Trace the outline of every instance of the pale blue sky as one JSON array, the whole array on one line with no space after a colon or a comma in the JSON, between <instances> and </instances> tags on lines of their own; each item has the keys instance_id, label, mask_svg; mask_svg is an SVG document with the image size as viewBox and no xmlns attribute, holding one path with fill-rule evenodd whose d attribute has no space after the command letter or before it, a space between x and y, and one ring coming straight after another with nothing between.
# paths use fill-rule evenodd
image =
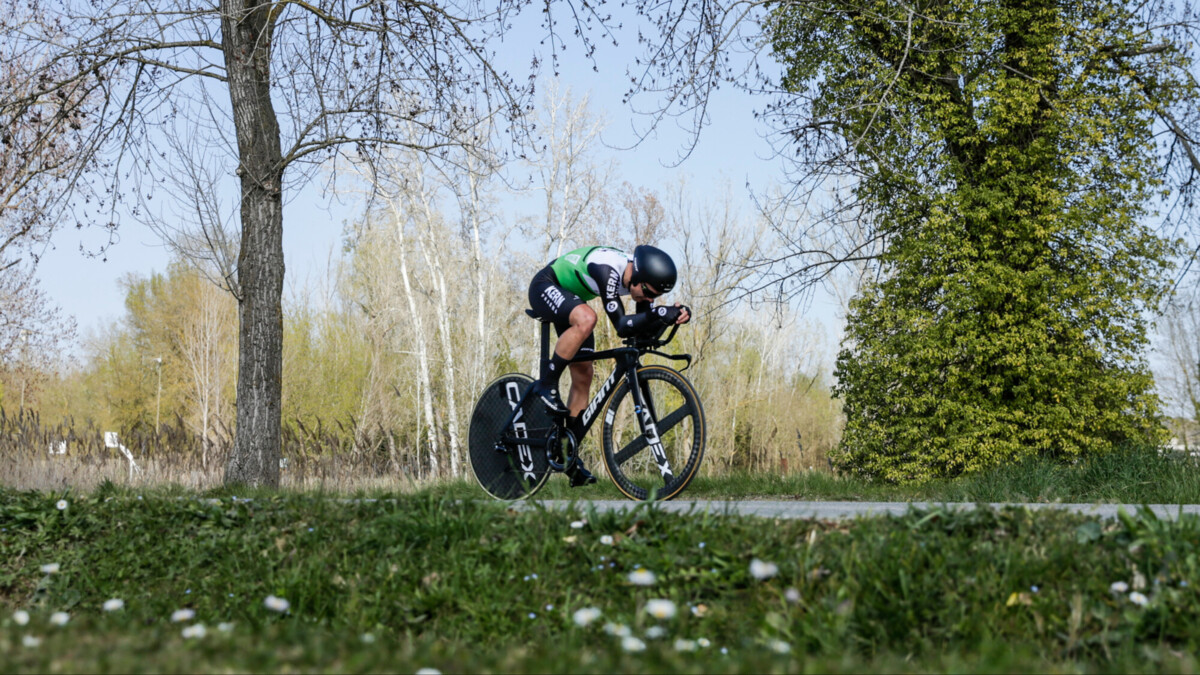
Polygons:
<instances>
[{"instance_id":1,"label":"pale blue sky","mask_svg":"<svg viewBox=\"0 0 1200 675\"><path fill-rule=\"evenodd\" d=\"M747 217L752 213L744 185L749 182L759 190L782 177L779 162L772 160L772 149L762 137L766 130L754 117L754 110L765 106L766 100L729 87L716 92L710 108L709 125L703 130L693 154L675 166L692 133L685 122L669 119L634 149L608 151L621 165L621 179L643 187L664 187L686 173L698 195L720 195L729 184ZM75 317L83 334L120 317L123 312L123 296L117 282L123 275L163 270L170 258L155 234L137 223L125 222L102 259L81 255L80 247L95 252L108 238L99 230L63 228L53 236L53 249L46 251L38 272L44 290L69 314ZM595 73L576 43L559 54L560 87L569 87L576 97L588 94L592 108L609 122L603 138L613 147L628 147L636 139L633 128L644 129L648 121L622 102L626 81L625 62L636 48L626 39L618 50L607 44L599 45L597 62L601 70ZM357 216L356 205L341 205L322 197L315 183L285 206L284 248L289 286L325 273L331 247L336 250L344 222ZM519 26L499 49L502 59L512 61L514 73L541 47ZM543 53L543 77L549 77L550 62ZM644 108L652 104L651 100L637 101Z\"/></svg>"}]
</instances>

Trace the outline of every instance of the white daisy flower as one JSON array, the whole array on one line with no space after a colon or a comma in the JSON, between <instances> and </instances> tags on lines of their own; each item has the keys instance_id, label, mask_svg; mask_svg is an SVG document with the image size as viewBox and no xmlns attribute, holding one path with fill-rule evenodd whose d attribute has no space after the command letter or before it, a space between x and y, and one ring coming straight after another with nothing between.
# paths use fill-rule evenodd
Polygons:
<instances>
[{"instance_id":1,"label":"white daisy flower","mask_svg":"<svg viewBox=\"0 0 1200 675\"><path fill-rule=\"evenodd\" d=\"M61 511L63 511L67 509L69 505L67 501L63 499L61 499L56 502L56 508Z\"/></svg>"},{"instance_id":2,"label":"white daisy flower","mask_svg":"<svg viewBox=\"0 0 1200 675\"><path fill-rule=\"evenodd\" d=\"M170 618L171 622L176 623L184 622L192 620L195 616L195 611L192 609L180 609L173 612Z\"/></svg>"},{"instance_id":3,"label":"white daisy flower","mask_svg":"<svg viewBox=\"0 0 1200 675\"><path fill-rule=\"evenodd\" d=\"M695 640L676 639L673 646L676 652L694 652L697 648L697 644Z\"/></svg>"},{"instance_id":4,"label":"white daisy flower","mask_svg":"<svg viewBox=\"0 0 1200 675\"><path fill-rule=\"evenodd\" d=\"M648 628L645 633L646 638L654 640L666 637L667 631L662 625L655 625Z\"/></svg>"},{"instance_id":5,"label":"white daisy flower","mask_svg":"<svg viewBox=\"0 0 1200 675\"><path fill-rule=\"evenodd\" d=\"M698 646L702 648L707 648L711 646L710 640L702 637L696 641Z\"/></svg>"},{"instance_id":6,"label":"white daisy flower","mask_svg":"<svg viewBox=\"0 0 1200 675\"><path fill-rule=\"evenodd\" d=\"M286 599L274 596L275 595L269 595L264 602L265 606L269 609L280 613L284 613L288 611L290 604Z\"/></svg>"},{"instance_id":7,"label":"white daisy flower","mask_svg":"<svg viewBox=\"0 0 1200 675\"><path fill-rule=\"evenodd\" d=\"M609 622L604 626L604 630L607 634L618 637L627 637L632 635L632 633L628 626L621 624L617 624Z\"/></svg>"},{"instance_id":8,"label":"white daisy flower","mask_svg":"<svg viewBox=\"0 0 1200 675\"><path fill-rule=\"evenodd\" d=\"M657 619L664 620L671 619L675 617L677 610L675 603L670 600L664 599L653 599L648 601L645 606L645 611Z\"/></svg>"},{"instance_id":9,"label":"white daisy flower","mask_svg":"<svg viewBox=\"0 0 1200 675\"><path fill-rule=\"evenodd\" d=\"M442 675L440 670L430 667L422 667L416 671L415 675Z\"/></svg>"},{"instance_id":10,"label":"white daisy flower","mask_svg":"<svg viewBox=\"0 0 1200 675\"><path fill-rule=\"evenodd\" d=\"M365 633L360 636L360 641L366 644L373 644L376 640L375 634L369 633Z\"/></svg>"},{"instance_id":11,"label":"white daisy flower","mask_svg":"<svg viewBox=\"0 0 1200 675\"><path fill-rule=\"evenodd\" d=\"M40 566L42 573L47 575L60 573L59 572L61 568L59 563L51 563Z\"/></svg>"},{"instance_id":12,"label":"white daisy flower","mask_svg":"<svg viewBox=\"0 0 1200 675\"><path fill-rule=\"evenodd\" d=\"M1128 598L1130 602L1141 607L1145 607L1149 601L1146 595L1137 591L1135 591L1129 594Z\"/></svg>"},{"instance_id":13,"label":"white daisy flower","mask_svg":"<svg viewBox=\"0 0 1200 675\"><path fill-rule=\"evenodd\" d=\"M627 636L622 638L621 646L624 651L629 652L640 652L645 651L646 647L645 642L638 638L633 636Z\"/></svg>"},{"instance_id":14,"label":"white daisy flower","mask_svg":"<svg viewBox=\"0 0 1200 675\"><path fill-rule=\"evenodd\" d=\"M778 574L778 567L775 563L762 561L756 558L750 562L750 572L753 577L759 581L763 581L771 578Z\"/></svg>"},{"instance_id":15,"label":"white daisy flower","mask_svg":"<svg viewBox=\"0 0 1200 675\"><path fill-rule=\"evenodd\" d=\"M652 571L645 569L636 569L628 575L629 582L635 585L642 586L650 586L656 583L657 577Z\"/></svg>"},{"instance_id":16,"label":"white daisy flower","mask_svg":"<svg viewBox=\"0 0 1200 675\"><path fill-rule=\"evenodd\" d=\"M70 618L68 613L59 611L52 614L49 619L50 623L56 626L64 626L69 622Z\"/></svg>"},{"instance_id":17,"label":"white daisy flower","mask_svg":"<svg viewBox=\"0 0 1200 675\"><path fill-rule=\"evenodd\" d=\"M785 599L790 603L795 604L800 602L801 596L798 590L794 588L788 588L785 592Z\"/></svg>"},{"instance_id":18,"label":"white daisy flower","mask_svg":"<svg viewBox=\"0 0 1200 675\"><path fill-rule=\"evenodd\" d=\"M30 620L30 616L28 612L24 610L16 610L12 616L12 620L19 626L27 626Z\"/></svg>"},{"instance_id":19,"label":"white daisy flower","mask_svg":"<svg viewBox=\"0 0 1200 675\"><path fill-rule=\"evenodd\" d=\"M125 604L122 599L114 598L104 602L102 606L103 611L108 612L118 611L124 608Z\"/></svg>"},{"instance_id":20,"label":"white daisy flower","mask_svg":"<svg viewBox=\"0 0 1200 675\"><path fill-rule=\"evenodd\" d=\"M589 607L576 610L573 614L573 620L576 625L581 627L585 627L599 619L602 613L600 609L595 607Z\"/></svg>"},{"instance_id":21,"label":"white daisy flower","mask_svg":"<svg viewBox=\"0 0 1200 675\"><path fill-rule=\"evenodd\" d=\"M570 527L573 529L581 529L586 526L587 522L586 520L578 520L571 522Z\"/></svg>"},{"instance_id":22,"label":"white daisy flower","mask_svg":"<svg viewBox=\"0 0 1200 675\"><path fill-rule=\"evenodd\" d=\"M601 535L600 540L599 540L601 544L610 546L614 545L614 538L610 535Z\"/></svg>"},{"instance_id":23,"label":"white daisy flower","mask_svg":"<svg viewBox=\"0 0 1200 675\"><path fill-rule=\"evenodd\" d=\"M1110 592L1115 594L1119 594L1124 593L1128 591L1128 584L1123 581L1113 582L1110 586Z\"/></svg>"},{"instance_id":24,"label":"white daisy flower","mask_svg":"<svg viewBox=\"0 0 1200 675\"><path fill-rule=\"evenodd\" d=\"M773 651L780 654L786 654L791 652L791 645L783 640L773 639L768 643L768 647Z\"/></svg>"},{"instance_id":25,"label":"white daisy flower","mask_svg":"<svg viewBox=\"0 0 1200 675\"><path fill-rule=\"evenodd\" d=\"M182 636L186 639L200 639L205 637L207 632L206 627L202 624L196 624L182 630Z\"/></svg>"},{"instance_id":26,"label":"white daisy flower","mask_svg":"<svg viewBox=\"0 0 1200 675\"><path fill-rule=\"evenodd\" d=\"M25 635L22 639L22 643L24 647L29 648L34 648L39 647L42 641L41 638L30 635Z\"/></svg>"}]
</instances>

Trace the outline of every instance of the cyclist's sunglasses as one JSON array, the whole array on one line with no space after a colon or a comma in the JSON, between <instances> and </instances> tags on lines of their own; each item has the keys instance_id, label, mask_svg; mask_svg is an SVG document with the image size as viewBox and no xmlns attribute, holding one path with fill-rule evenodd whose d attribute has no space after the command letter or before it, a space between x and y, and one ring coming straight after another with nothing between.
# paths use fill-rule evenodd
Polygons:
<instances>
[{"instance_id":1,"label":"cyclist's sunglasses","mask_svg":"<svg viewBox=\"0 0 1200 675\"><path fill-rule=\"evenodd\" d=\"M646 282L641 282L642 291L645 296L649 299L654 299L662 295L662 293L656 290Z\"/></svg>"}]
</instances>

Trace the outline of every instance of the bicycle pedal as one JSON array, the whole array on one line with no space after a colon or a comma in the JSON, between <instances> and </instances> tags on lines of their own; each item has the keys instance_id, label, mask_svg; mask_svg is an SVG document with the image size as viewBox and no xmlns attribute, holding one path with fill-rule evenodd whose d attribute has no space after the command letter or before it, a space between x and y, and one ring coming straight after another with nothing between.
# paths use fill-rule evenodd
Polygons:
<instances>
[{"instance_id":1,"label":"bicycle pedal","mask_svg":"<svg viewBox=\"0 0 1200 675\"><path fill-rule=\"evenodd\" d=\"M597 480L594 475L586 469L578 458L573 458L566 472L570 480L570 485L572 488L595 484Z\"/></svg>"}]
</instances>

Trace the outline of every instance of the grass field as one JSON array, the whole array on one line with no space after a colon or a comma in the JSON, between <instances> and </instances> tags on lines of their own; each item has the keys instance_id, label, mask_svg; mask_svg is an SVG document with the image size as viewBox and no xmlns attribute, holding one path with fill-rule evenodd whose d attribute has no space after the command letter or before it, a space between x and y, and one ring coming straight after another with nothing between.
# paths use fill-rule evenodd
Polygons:
<instances>
[{"instance_id":1,"label":"grass field","mask_svg":"<svg viewBox=\"0 0 1200 675\"><path fill-rule=\"evenodd\" d=\"M1200 503L1200 467L1190 458L1161 453L1155 448L1132 447L1119 452L1093 457L1072 466L1038 458L983 474L916 485L890 485L819 471L785 474L725 473L698 476L678 499L784 499L846 501L892 501L1018 503L1030 502L1163 504ZM537 497L549 499L626 499L604 476L602 463L589 457L600 483L572 490L562 476L552 477ZM472 477L431 487L427 493L474 499L485 495Z\"/></svg>"},{"instance_id":2,"label":"grass field","mask_svg":"<svg viewBox=\"0 0 1200 675\"><path fill-rule=\"evenodd\" d=\"M499 672L920 672L933 671L1194 672L1200 639L1200 520L1159 521L1147 514L1106 521L1061 512L929 510L849 522L781 521L662 513L649 506L625 514L506 509L502 504L438 494L392 495L389 501L348 500L315 494L256 494L251 503L223 491L199 494L174 488L137 492L108 485L90 494L0 491L0 672L384 671Z\"/></svg>"}]
</instances>

